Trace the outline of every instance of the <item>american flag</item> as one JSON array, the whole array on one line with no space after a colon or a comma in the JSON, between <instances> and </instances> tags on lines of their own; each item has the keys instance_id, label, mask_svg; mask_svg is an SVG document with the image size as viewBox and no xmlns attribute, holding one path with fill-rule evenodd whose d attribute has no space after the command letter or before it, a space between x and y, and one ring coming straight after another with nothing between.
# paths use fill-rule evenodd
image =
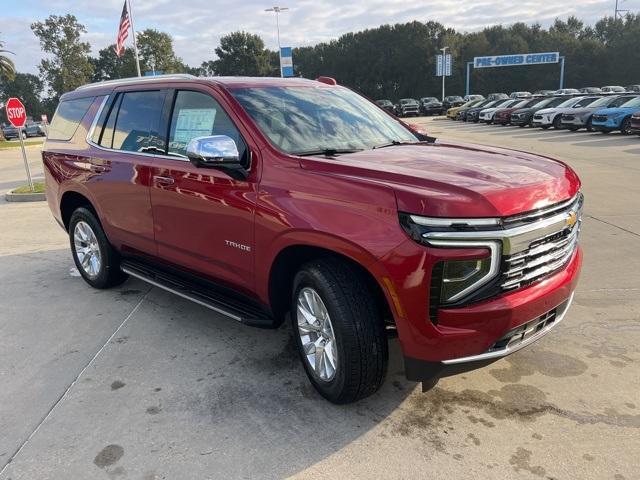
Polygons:
<instances>
[{"instance_id":1,"label":"american flag","mask_svg":"<svg viewBox=\"0 0 640 480\"><path fill-rule=\"evenodd\" d=\"M121 16L116 46L115 51L117 56L120 57L124 52L125 48L124 44L128 36L129 30L131 25L129 13L127 9L127 1L125 0Z\"/></svg>"}]
</instances>

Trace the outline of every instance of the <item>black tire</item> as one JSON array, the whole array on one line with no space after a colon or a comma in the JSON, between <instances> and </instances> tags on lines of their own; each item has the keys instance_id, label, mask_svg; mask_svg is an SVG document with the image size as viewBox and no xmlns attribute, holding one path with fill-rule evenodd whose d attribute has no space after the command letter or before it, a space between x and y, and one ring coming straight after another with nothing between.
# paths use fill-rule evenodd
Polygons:
<instances>
[{"instance_id":1,"label":"black tire","mask_svg":"<svg viewBox=\"0 0 640 480\"><path fill-rule=\"evenodd\" d=\"M623 121L621 125L621 133L624 135L629 135L632 133L631 130L631 121L630 117L626 117Z\"/></svg>"},{"instance_id":2,"label":"black tire","mask_svg":"<svg viewBox=\"0 0 640 480\"><path fill-rule=\"evenodd\" d=\"M76 266L83 279L91 286L98 289L106 289L121 284L127 279L127 275L120 270L120 257L118 253L110 244L103 230L99 221L91 210L84 207L80 207L73 212L69 224L69 236L72 255ZM83 221L91 230L95 236L100 255L100 267L95 275L90 275L85 269L79 260L74 239L74 234L77 224Z\"/></svg>"},{"instance_id":3,"label":"black tire","mask_svg":"<svg viewBox=\"0 0 640 480\"><path fill-rule=\"evenodd\" d=\"M545 125L541 126L542 129L546 130L550 128L550 125Z\"/></svg>"},{"instance_id":4,"label":"black tire","mask_svg":"<svg viewBox=\"0 0 640 480\"><path fill-rule=\"evenodd\" d=\"M291 306L291 317L293 330L300 357L310 382L322 396L333 403L340 404L350 403L371 395L380 388L386 375L388 359L388 345L381 313L362 273L356 268L343 260L328 257L318 259L305 264L295 276ZM297 310L298 295L304 288L314 290L320 297L329 315L337 348L337 365L333 377L329 380L323 380L315 372L306 357L298 329Z\"/></svg>"},{"instance_id":5,"label":"black tire","mask_svg":"<svg viewBox=\"0 0 640 480\"><path fill-rule=\"evenodd\" d=\"M594 132L594 128L592 124L592 118L590 117L587 122L586 124L586 128L588 132Z\"/></svg>"},{"instance_id":6,"label":"black tire","mask_svg":"<svg viewBox=\"0 0 640 480\"><path fill-rule=\"evenodd\" d=\"M568 128L570 129L569 130L573 132L575 132L579 130L579 127L573 126Z\"/></svg>"},{"instance_id":7,"label":"black tire","mask_svg":"<svg viewBox=\"0 0 640 480\"><path fill-rule=\"evenodd\" d=\"M561 121L561 117L562 116L558 115L554 118L553 122L553 126L555 130L559 130L562 129Z\"/></svg>"}]
</instances>

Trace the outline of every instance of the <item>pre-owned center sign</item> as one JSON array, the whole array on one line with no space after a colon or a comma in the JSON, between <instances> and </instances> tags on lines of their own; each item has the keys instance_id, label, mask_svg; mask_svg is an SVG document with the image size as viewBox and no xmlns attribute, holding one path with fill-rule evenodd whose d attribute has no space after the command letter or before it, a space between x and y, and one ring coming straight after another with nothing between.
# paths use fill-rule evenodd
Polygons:
<instances>
[{"instance_id":1,"label":"pre-owned center sign","mask_svg":"<svg viewBox=\"0 0 640 480\"><path fill-rule=\"evenodd\" d=\"M501 67L525 65L554 64L560 62L560 56L559 52L547 52L543 53L535 53L519 54L492 56L478 57L474 57L474 68L482 68Z\"/></svg>"}]
</instances>

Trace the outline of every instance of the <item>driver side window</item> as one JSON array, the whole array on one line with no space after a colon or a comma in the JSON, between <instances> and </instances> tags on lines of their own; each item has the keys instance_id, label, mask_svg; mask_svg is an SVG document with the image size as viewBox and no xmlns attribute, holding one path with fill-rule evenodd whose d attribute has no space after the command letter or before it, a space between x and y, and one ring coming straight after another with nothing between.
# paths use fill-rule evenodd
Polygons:
<instances>
[{"instance_id":1,"label":"driver side window","mask_svg":"<svg viewBox=\"0 0 640 480\"><path fill-rule=\"evenodd\" d=\"M225 135L231 138L236 143L243 165L248 166L248 149L240 133L219 103L209 95L201 92L184 90L179 90L176 95L169 131L168 155L186 157L186 147L193 138L205 136L220 135Z\"/></svg>"}]
</instances>

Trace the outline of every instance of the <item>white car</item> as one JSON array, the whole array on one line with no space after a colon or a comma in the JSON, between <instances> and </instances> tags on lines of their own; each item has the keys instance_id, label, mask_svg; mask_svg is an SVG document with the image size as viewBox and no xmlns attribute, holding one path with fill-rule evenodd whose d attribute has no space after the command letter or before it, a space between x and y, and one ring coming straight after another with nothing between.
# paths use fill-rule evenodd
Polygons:
<instances>
[{"instance_id":1,"label":"white car","mask_svg":"<svg viewBox=\"0 0 640 480\"><path fill-rule=\"evenodd\" d=\"M484 109L479 112L479 121L488 123L489 124L493 122L494 116L497 110L510 107L520 103L523 99L515 99L507 99L496 104L489 108Z\"/></svg>"},{"instance_id":2,"label":"white car","mask_svg":"<svg viewBox=\"0 0 640 480\"><path fill-rule=\"evenodd\" d=\"M561 119L563 114L570 113L572 109L579 108L583 108L594 102L600 98L599 96L584 96L571 98L561 103L555 107L543 109L536 112L533 117L532 124L533 127L540 127L544 129L548 129L552 126L556 129L561 129Z\"/></svg>"},{"instance_id":3,"label":"white car","mask_svg":"<svg viewBox=\"0 0 640 480\"><path fill-rule=\"evenodd\" d=\"M555 91L554 95L556 96L575 95L580 94L580 91L576 89L571 88L568 88L564 89L560 89Z\"/></svg>"},{"instance_id":4,"label":"white car","mask_svg":"<svg viewBox=\"0 0 640 480\"><path fill-rule=\"evenodd\" d=\"M607 95L624 93L627 91L624 87L620 86L605 86L601 89L603 94L609 94Z\"/></svg>"}]
</instances>

